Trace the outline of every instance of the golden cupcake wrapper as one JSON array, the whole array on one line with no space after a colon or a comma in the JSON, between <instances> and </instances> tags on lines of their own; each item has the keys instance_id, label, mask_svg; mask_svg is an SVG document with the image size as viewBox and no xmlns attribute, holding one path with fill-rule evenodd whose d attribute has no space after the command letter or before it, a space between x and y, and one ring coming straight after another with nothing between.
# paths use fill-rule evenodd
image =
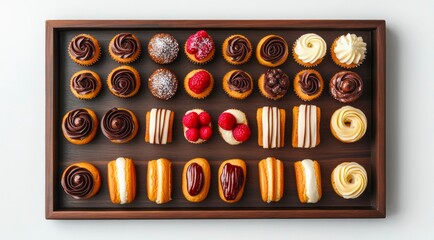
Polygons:
<instances>
[{"instance_id":1,"label":"golden cupcake wrapper","mask_svg":"<svg viewBox=\"0 0 434 240\"><path fill-rule=\"evenodd\" d=\"M317 66L323 61L324 57L320 58L313 63L306 63L299 59L298 60L298 56L295 52L296 42L293 44L292 51L292 55L294 60L300 65L304 67L309 68L315 67Z\"/></svg>"},{"instance_id":2,"label":"golden cupcake wrapper","mask_svg":"<svg viewBox=\"0 0 434 240\"><path fill-rule=\"evenodd\" d=\"M75 36L71 40L68 45L68 54L71 60L78 64L82 66L91 66L98 62L102 54L101 47L98 40L94 37L88 34L79 34ZM75 59L71 54L69 50L69 47L72 41L79 35L82 35L87 37L95 41L96 43L97 50L98 54L95 60L89 61L91 60L86 60L84 61ZM85 63L88 62L90 63Z\"/></svg>"},{"instance_id":3,"label":"golden cupcake wrapper","mask_svg":"<svg viewBox=\"0 0 434 240\"><path fill-rule=\"evenodd\" d=\"M288 92L288 91L283 95L282 95L275 97L268 96L265 91L260 85L260 81L258 80L258 87L260 92L262 96L266 97L268 99L276 101L284 97ZM260 78L265 76L265 74L264 73L260 75L259 79L260 79Z\"/></svg>"},{"instance_id":4,"label":"golden cupcake wrapper","mask_svg":"<svg viewBox=\"0 0 434 240\"><path fill-rule=\"evenodd\" d=\"M110 48L113 43L114 39L120 35L121 33L117 34L110 40L108 47L108 50L109 54L114 61L121 64L128 64L132 63L137 60L141 55L142 51L142 47L140 43L140 41L137 37L137 36L131 33L130 33L135 41L138 43L138 51L135 53L134 53L132 57L121 60L119 59L123 59L113 54Z\"/></svg>"},{"instance_id":5,"label":"golden cupcake wrapper","mask_svg":"<svg viewBox=\"0 0 434 240\"><path fill-rule=\"evenodd\" d=\"M230 98L238 100L243 100L252 94L254 86L254 84L252 76L247 72L242 70L236 69L232 70L231 70L224 75L222 83L222 88L224 91ZM251 88L245 96L236 97L230 92L228 92L233 90L230 90L229 85L226 90L224 81L226 80L226 75L235 71L241 71L247 74L250 78L252 87Z\"/></svg>"},{"instance_id":6,"label":"golden cupcake wrapper","mask_svg":"<svg viewBox=\"0 0 434 240\"><path fill-rule=\"evenodd\" d=\"M107 77L106 83L107 83L109 91L115 96L120 98L125 99L130 98L136 95L139 91L141 87L141 78L139 72L134 67L127 65L124 65L117 67L112 70ZM113 92L110 86L112 85L110 82L112 74L119 69L126 69L132 71L134 75L136 78L136 87L133 91L133 92L126 96L123 96Z\"/></svg>"},{"instance_id":7,"label":"golden cupcake wrapper","mask_svg":"<svg viewBox=\"0 0 434 240\"><path fill-rule=\"evenodd\" d=\"M194 56L194 54L190 54L187 51L187 40L186 43L184 45L184 53L187 58L191 63L199 65L204 65L208 63L214 59L215 53L216 52L215 43L214 44L214 50L212 52L211 56L208 56L206 57L210 59L206 59L208 60L202 62L195 60L192 59L194 58L189 56L192 55Z\"/></svg>"},{"instance_id":8,"label":"golden cupcake wrapper","mask_svg":"<svg viewBox=\"0 0 434 240\"><path fill-rule=\"evenodd\" d=\"M334 40L330 49L330 54L332 59L335 64L343 68L348 69L353 69L358 67L363 63L365 59L363 59L357 64L353 63L349 65L345 64L346 63L341 63L333 51L336 46L337 40L341 37L339 36Z\"/></svg>"},{"instance_id":9,"label":"golden cupcake wrapper","mask_svg":"<svg viewBox=\"0 0 434 240\"><path fill-rule=\"evenodd\" d=\"M184 78L183 86L185 91L190 97L201 100L206 98L207 97L213 92L215 84L215 80L213 76L210 72L205 69L193 69L195 70L191 70ZM203 94L203 92L201 94L197 94L192 91L189 89L188 88L188 83L187 76L194 72L198 72L200 71L206 71L211 77L210 85L204 92L209 91L207 94ZM201 96L202 95L204 96Z\"/></svg>"},{"instance_id":10,"label":"golden cupcake wrapper","mask_svg":"<svg viewBox=\"0 0 434 240\"><path fill-rule=\"evenodd\" d=\"M93 99L99 95L102 89L102 82L100 76L95 72L91 70L81 70L76 72L71 76L70 81L70 89L74 96L79 99L84 100L89 100ZM77 75L83 73L89 73L97 79L97 82L98 86L96 90L90 93L83 95L78 94L72 87L72 79Z\"/></svg>"},{"instance_id":11,"label":"golden cupcake wrapper","mask_svg":"<svg viewBox=\"0 0 434 240\"><path fill-rule=\"evenodd\" d=\"M233 34L235 35L231 35L225 39L222 45L222 54L226 62L232 65L238 66L246 63L251 59L254 50L252 45L249 39L243 35L237 34ZM229 56L226 56L225 51L226 47L225 46L226 44L227 46L229 38L230 39L234 37L240 37L246 40L248 43L251 49L251 51L243 61L239 62L237 62L231 61Z\"/></svg>"},{"instance_id":12,"label":"golden cupcake wrapper","mask_svg":"<svg viewBox=\"0 0 434 240\"><path fill-rule=\"evenodd\" d=\"M318 98L322 95L322 93L324 90L324 81L320 73L317 71L313 69L305 69L300 71L295 75L295 76L293 80L293 90L296 95L302 100L306 102L309 102ZM320 94L317 96L311 99L307 99L303 96L299 95L295 88L295 81L302 72L304 72L305 71L313 71L317 73L317 74L321 76L322 81L323 85Z\"/></svg>"}]
</instances>

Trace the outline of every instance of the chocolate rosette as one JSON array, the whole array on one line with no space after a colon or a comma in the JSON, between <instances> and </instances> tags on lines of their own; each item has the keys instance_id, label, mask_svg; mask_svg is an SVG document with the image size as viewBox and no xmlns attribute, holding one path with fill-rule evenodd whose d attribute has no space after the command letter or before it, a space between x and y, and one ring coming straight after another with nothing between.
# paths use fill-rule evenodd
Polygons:
<instances>
[{"instance_id":1,"label":"chocolate rosette","mask_svg":"<svg viewBox=\"0 0 434 240\"><path fill-rule=\"evenodd\" d=\"M129 58L133 56L138 50L139 52L139 44L133 36L132 34L128 33L122 33L117 35L113 41L113 45L112 43L111 48L112 53L116 55L121 58Z\"/></svg>"},{"instance_id":2,"label":"chocolate rosette","mask_svg":"<svg viewBox=\"0 0 434 240\"><path fill-rule=\"evenodd\" d=\"M262 45L260 50L260 54L263 59L268 62L275 64L285 56L287 49L285 40L277 36L272 36L267 39Z\"/></svg>"},{"instance_id":3,"label":"chocolate rosette","mask_svg":"<svg viewBox=\"0 0 434 240\"><path fill-rule=\"evenodd\" d=\"M251 80L250 78L245 72L241 71L236 71L232 73L228 80L228 85L231 90L234 91L241 93L242 93L246 92L250 90L252 86L251 85Z\"/></svg>"},{"instance_id":4,"label":"chocolate rosette","mask_svg":"<svg viewBox=\"0 0 434 240\"><path fill-rule=\"evenodd\" d=\"M228 45L226 49L226 54L235 62L241 62L246 59L248 55L252 50L249 44L246 39L243 38L238 36L235 36L228 41Z\"/></svg>"},{"instance_id":5,"label":"chocolate rosette","mask_svg":"<svg viewBox=\"0 0 434 240\"><path fill-rule=\"evenodd\" d=\"M78 94L83 95L90 93L96 90L97 88L97 80L91 73L87 72L85 73L81 73L73 77L72 82L72 86L73 88Z\"/></svg>"},{"instance_id":6,"label":"chocolate rosette","mask_svg":"<svg viewBox=\"0 0 434 240\"><path fill-rule=\"evenodd\" d=\"M91 39L84 35L80 35L76 37L70 42L69 50L70 54L76 59L82 61L89 60L94 56L96 51L96 47L92 41Z\"/></svg>"},{"instance_id":7,"label":"chocolate rosette","mask_svg":"<svg viewBox=\"0 0 434 240\"><path fill-rule=\"evenodd\" d=\"M76 166L70 166L66 171L62 177L61 184L65 192L72 197L76 199L85 199L92 192L94 185L94 181L91 172L87 169Z\"/></svg>"},{"instance_id":8,"label":"chocolate rosette","mask_svg":"<svg viewBox=\"0 0 434 240\"><path fill-rule=\"evenodd\" d=\"M134 74L131 70L125 69L120 69L115 71L112 75L110 80L111 82L113 92L121 96L127 96L131 94L136 88L136 79Z\"/></svg>"},{"instance_id":9,"label":"chocolate rosette","mask_svg":"<svg viewBox=\"0 0 434 240\"><path fill-rule=\"evenodd\" d=\"M89 136L92 131L93 127L93 121L91 116L86 109L77 109L70 112L69 112L63 123L63 130L65 135L72 139L76 139L81 140Z\"/></svg>"},{"instance_id":10,"label":"chocolate rosette","mask_svg":"<svg viewBox=\"0 0 434 240\"><path fill-rule=\"evenodd\" d=\"M363 81L361 77L357 73L350 71L342 71L335 74L332 78L330 82L330 91L332 96L337 100L343 103L349 103L354 101L358 99L361 95L363 91Z\"/></svg>"},{"instance_id":11,"label":"chocolate rosette","mask_svg":"<svg viewBox=\"0 0 434 240\"><path fill-rule=\"evenodd\" d=\"M311 72L305 71L299 78L299 82L302 92L310 96L315 94L322 89L321 88L321 82L319 78L316 74Z\"/></svg>"},{"instance_id":12,"label":"chocolate rosette","mask_svg":"<svg viewBox=\"0 0 434 240\"><path fill-rule=\"evenodd\" d=\"M106 113L103 117L101 121L101 128L103 133L109 140L114 141L128 141L132 136L135 132L136 127L134 122L133 117L129 111L122 109L117 108L113 108Z\"/></svg>"}]
</instances>

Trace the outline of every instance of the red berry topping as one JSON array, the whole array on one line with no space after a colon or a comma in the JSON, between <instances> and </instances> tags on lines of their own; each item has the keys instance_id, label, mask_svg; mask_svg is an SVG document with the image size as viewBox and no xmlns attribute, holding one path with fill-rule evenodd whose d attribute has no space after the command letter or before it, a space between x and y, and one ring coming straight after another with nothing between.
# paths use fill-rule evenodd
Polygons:
<instances>
[{"instance_id":1,"label":"red berry topping","mask_svg":"<svg viewBox=\"0 0 434 240\"><path fill-rule=\"evenodd\" d=\"M191 91L192 91L197 94L198 94L202 93L205 89L209 87L211 82L211 77L209 73L203 70L196 72L188 81L188 85Z\"/></svg>"},{"instance_id":2,"label":"red berry topping","mask_svg":"<svg viewBox=\"0 0 434 240\"><path fill-rule=\"evenodd\" d=\"M204 140L205 141L209 139L212 135L212 128L208 126L203 126L202 128L201 126L199 133L200 131L200 138Z\"/></svg>"},{"instance_id":3,"label":"red berry topping","mask_svg":"<svg viewBox=\"0 0 434 240\"><path fill-rule=\"evenodd\" d=\"M195 34L190 36L187 41L186 46L186 51L190 54L194 54L195 58L198 60L202 60L206 58L210 54L213 49L214 51L214 43L212 38L208 35L206 31L200 30L202 31L199 31Z\"/></svg>"},{"instance_id":4,"label":"red berry topping","mask_svg":"<svg viewBox=\"0 0 434 240\"><path fill-rule=\"evenodd\" d=\"M238 142L242 142L246 141L250 138L251 132L249 127L245 124L238 124L233 131L233 136Z\"/></svg>"},{"instance_id":5,"label":"red berry topping","mask_svg":"<svg viewBox=\"0 0 434 240\"><path fill-rule=\"evenodd\" d=\"M198 128L199 126L199 115L195 112L191 112L187 114L183 117L183 125L188 128Z\"/></svg>"},{"instance_id":6,"label":"red berry topping","mask_svg":"<svg viewBox=\"0 0 434 240\"><path fill-rule=\"evenodd\" d=\"M200 134L199 135L199 130L196 128L191 128L186 131L185 135L187 139L188 140L192 142L196 142L199 138Z\"/></svg>"},{"instance_id":7,"label":"red berry topping","mask_svg":"<svg viewBox=\"0 0 434 240\"><path fill-rule=\"evenodd\" d=\"M221 114L218 119L218 123L219 127L220 127L225 130L231 130L235 127L236 123L236 119L231 113L225 112Z\"/></svg>"},{"instance_id":8,"label":"red berry topping","mask_svg":"<svg viewBox=\"0 0 434 240\"><path fill-rule=\"evenodd\" d=\"M199 116L200 125L203 126L207 126L209 125L211 121L211 117L208 112L203 111L203 112L200 113Z\"/></svg>"}]
</instances>

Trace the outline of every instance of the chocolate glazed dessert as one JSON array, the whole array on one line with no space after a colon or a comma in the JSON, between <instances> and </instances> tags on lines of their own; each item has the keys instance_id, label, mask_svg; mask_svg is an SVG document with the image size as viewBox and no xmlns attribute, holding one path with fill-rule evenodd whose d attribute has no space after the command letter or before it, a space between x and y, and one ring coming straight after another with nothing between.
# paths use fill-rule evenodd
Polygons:
<instances>
[{"instance_id":1,"label":"chocolate glazed dessert","mask_svg":"<svg viewBox=\"0 0 434 240\"><path fill-rule=\"evenodd\" d=\"M357 73L350 71L342 71L335 74L330 81L330 92L333 97L337 100L343 103L350 103L358 99L361 95L363 91L363 81L361 77Z\"/></svg>"},{"instance_id":2,"label":"chocolate glazed dessert","mask_svg":"<svg viewBox=\"0 0 434 240\"><path fill-rule=\"evenodd\" d=\"M114 38L113 45L111 45L111 52L121 58L129 58L133 56L139 49L138 42L133 38L132 34L126 33L122 33L118 35Z\"/></svg>"},{"instance_id":3,"label":"chocolate glazed dessert","mask_svg":"<svg viewBox=\"0 0 434 240\"><path fill-rule=\"evenodd\" d=\"M97 80L91 73L87 72L86 73L82 73L74 76L72 79L72 87L76 93L77 92L80 95L85 95L94 91L97 89Z\"/></svg>"},{"instance_id":4,"label":"chocolate glazed dessert","mask_svg":"<svg viewBox=\"0 0 434 240\"><path fill-rule=\"evenodd\" d=\"M70 42L69 48L69 52L72 57L78 60L84 61L85 60L89 60L93 58L96 52L96 48L95 44L91 41L92 40L84 35L80 35L76 37Z\"/></svg>"},{"instance_id":5,"label":"chocolate glazed dessert","mask_svg":"<svg viewBox=\"0 0 434 240\"><path fill-rule=\"evenodd\" d=\"M299 82L302 92L310 96L316 94L321 90L322 86L321 82L318 77L318 76L313 73L310 73L307 71L302 74L301 75L298 82Z\"/></svg>"},{"instance_id":6,"label":"chocolate glazed dessert","mask_svg":"<svg viewBox=\"0 0 434 240\"><path fill-rule=\"evenodd\" d=\"M238 194L242 188L244 184L244 176L243 169L239 166L233 165L229 163L226 163L223 168L222 173L219 180L220 180L224 196L226 200L235 200Z\"/></svg>"},{"instance_id":7,"label":"chocolate glazed dessert","mask_svg":"<svg viewBox=\"0 0 434 240\"><path fill-rule=\"evenodd\" d=\"M111 141L117 143L124 143L130 141L136 134L138 130L138 126L137 119L131 111L125 109L119 108L113 108L107 112L103 117L101 121L101 129L104 135Z\"/></svg>"},{"instance_id":8,"label":"chocolate glazed dessert","mask_svg":"<svg viewBox=\"0 0 434 240\"><path fill-rule=\"evenodd\" d=\"M93 178L91 172L85 168L83 168L76 166L70 166L66 171L62 177L61 184L66 193L72 197L76 199L83 199L87 198L92 191L94 186Z\"/></svg>"},{"instance_id":9,"label":"chocolate glazed dessert","mask_svg":"<svg viewBox=\"0 0 434 240\"><path fill-rule=\"evenodd\" d=\"M93 127L93 122L92 118L88 112L86 110L82 109L77 109L72 111L71 111L66 118L62 126L65 135L73 139L83 139L90 135L94 126Z\"/></svg>"},{"instance_id":10,"label":"chocolate glazed dessert","mask_svg":"<svg viewBox=\"0 0 434 240\"><path fill-rule=\"evenodd\" d=\"M260 50L260 54L263 59L274 64L276 63L284 57L286 50L287 52L284 40L279 37L272 37L265 41Z\"/></svg>"},{"instance_id":11,"label":"chocolate glazed dessert","mask_svg":"<svg viewBox=\"0 0 434 240\"><path fill-rule=\"evenodd\" d=\"M197 163L193 163L188 166L186 175L187 185L187 189L188 193L192 196L195 196L199 194L202 190L204 183L204 175L202 167Z\"/></svg>"}]
</instances>

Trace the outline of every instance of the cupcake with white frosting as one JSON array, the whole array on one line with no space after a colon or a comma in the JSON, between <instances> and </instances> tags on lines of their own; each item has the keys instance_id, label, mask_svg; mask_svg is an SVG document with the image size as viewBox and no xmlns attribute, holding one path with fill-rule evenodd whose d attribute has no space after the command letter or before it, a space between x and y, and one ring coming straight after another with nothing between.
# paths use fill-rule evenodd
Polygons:
<instances>
[{"instance_id":1,"label":"cupcake with white frosting","mask_svg":"<svg viewBox=\"0 0 434 240\"><path fill-rule=\"evenodd\" d=\"M305 67L313 67L321 63L325 55L326 55L327 45L323 38L316 34L312 33L308 33L299 37L296 41L293 46L293 56L296 62L301 65Z\"/></svg>"},{"instance_id":2,"label":"cupcake with white frosting","mask_svg":"<svg viewBox=\"0 0 434 240\"><path fill-rule=\"evenodd\" d=\"M331 49L331 55L333 60L338 66L349 69L357 67L362 64L366 57L367 49L367 45L364 41L362 37L353 34L347 33L349 34L339 36L333 43Z\"/></svg>"}]
</instances>

